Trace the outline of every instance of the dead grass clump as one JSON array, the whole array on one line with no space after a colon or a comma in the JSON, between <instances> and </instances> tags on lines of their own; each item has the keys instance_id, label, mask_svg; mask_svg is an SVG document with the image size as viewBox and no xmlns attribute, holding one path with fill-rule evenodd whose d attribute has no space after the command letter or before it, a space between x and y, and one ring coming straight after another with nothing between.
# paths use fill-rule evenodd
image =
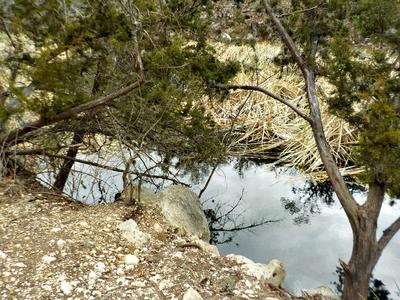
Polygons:
<instances>
[{"instance_id":1,"label":"dead grass clump","mask_svg":"<svg viewBox=\"0 0 400 300\"><path fill-rule=\"evenodd\" d=\"M262 158L269 158L273 156L277 159L277 163L290 165L321 177L322 163L309 125L289 108L274 100L260 93L237 90L232 92L226 101L211 104L208 109L215 121L225 129L233 128L229 146L230 154ZM298 69L293 65L289 65L282 68L273 62L273 58L279 53L280 47L276 43L257 43L254 47L231 45L216 43L214 45L221 60L236 60L242 63L244 69L236 77L233 83L258 85L286 99L290 99L296 106L305 112L309 112L306 96L304 92L304 83ZM318 95L321 100L322 117L325 128L326 137L332 148L333 154L338 164L343 167L343 174L355 173L360 171L348 167L348 162L353 144L357 137L355 131L344 121L328 113L327 108L323 100L333 88L326 82L321 80L318 83Z\"/></svg>"}]
</instances>

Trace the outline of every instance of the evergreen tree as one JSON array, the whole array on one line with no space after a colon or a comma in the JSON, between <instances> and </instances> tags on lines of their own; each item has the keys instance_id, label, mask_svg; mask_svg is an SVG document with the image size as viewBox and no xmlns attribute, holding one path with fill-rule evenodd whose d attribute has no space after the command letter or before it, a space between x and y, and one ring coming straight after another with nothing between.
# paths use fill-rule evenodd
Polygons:
<instances>
[{"instance_id":1,"label":"evergreen tree","mask_svg":"<svg viewBox=\"0 0 400 300\"><path fill-rule=\"evenodd\" d=\"M400 228L400 217L380 235L377 234L377 222L384 198L385 193L395 197L400 196L400 16L400 3L396 0L375 1L371 0L332 0L328 1L310 0L272 1L261 0L262 6L279 39L280 38L304 79L309 111L302 111L288 99L284 99L258 86L240 85L218 85L225 89L243 89L261 92L288 106L305 120L311 126L320 156L333 187L348 218L353 232L353 251L349 263L341 263L344 273L343 300L367 299L370 276L384 248ZM317 95L318 77L323 77L332 84L332 93L325 99L330 107L330 112L344 119L358 131L359 139L349 159L365 169L364 174L358 178L368 186L368 196L364 203L358 205L346 184L331 153L330 147L325 137Z\"/></svg>"}]
</instances>

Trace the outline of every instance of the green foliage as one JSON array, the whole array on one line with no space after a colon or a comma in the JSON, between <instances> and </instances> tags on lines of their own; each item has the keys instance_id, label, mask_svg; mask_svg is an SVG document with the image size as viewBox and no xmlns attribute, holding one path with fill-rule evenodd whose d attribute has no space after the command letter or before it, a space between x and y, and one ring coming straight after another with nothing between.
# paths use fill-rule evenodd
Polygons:
<instances>
[{"instance_id":1,"label":"green foliage","mask_svg":"<svg viewBox=\"0 0 400 300\"><path fill-rule=\"evenodd\" d=\"M359 142L354 149L351 160L358 164L366 167L367 173L362 179L367 183L376 181L384 185L390 194L400 196L400 188L400 115L400 2L395 0L385 0L381 1L367 0L356 1L350 0L319 1L315 0L292 0L288 6L279 0L275 6L288 16L283 20L287 28L291 28L293 37L304 55L315 68L317 73L327 78L335 88L326 100L332 113L344 119L359 130ZM312 45L314 39L318 45L317 52L313 52Z\"/></svg>"},{"instance_id":2,"label":"green foliage","mask_svg":"<svg viewBox=\"0 0 400 300\"><path fill-rule=\"evenodd\" d=\"M103 124L88 121L85 125L76 120L60 126L66 130L65 138L70 138L70 131L79 130L94 133L102 133L114 138L122 138L118 135L120 129L128 145L135 147L140 141L149 152L155 150L168 161L174 157L179 157L181 164L191 165L218 157L223 150L215 134L215 125L207 115L199 100L214 82L226 82L234 77L239 65L233 63L224 63L217 60L212 49L206 45L213 2L206 0L177 0L167 1L149 0L123 1L117 0L70 1L54 0L45 1L33 0L17 0L4 3L0 15L4 21L0 28L8 53L0 59L0 67L8 75L4 85L20 103L21 110L17 111L0 111L1 123L22 110L34 112L44 118L49 118L69 108L86 102L98 96L107 94L137 80L141 73L141 62L147 83L135 92L116 101L108 110L96 111ZM26 93L28 84L34 86L33 93ZM121 128L117 129L111 122L116 119ZM42 136L38 142L42 142L46 139Z\"/></svg>"}]
</instances>

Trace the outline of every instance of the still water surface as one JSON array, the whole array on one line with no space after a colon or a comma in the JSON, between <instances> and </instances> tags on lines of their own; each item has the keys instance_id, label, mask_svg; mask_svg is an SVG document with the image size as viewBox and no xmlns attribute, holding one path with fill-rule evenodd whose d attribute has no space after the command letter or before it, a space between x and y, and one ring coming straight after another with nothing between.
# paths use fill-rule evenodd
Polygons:
<instances>
[{"instance_id":1,"label":"still water surface","mask_svg":"<svg viewBox=\"0 0 400 300\"><path fill-rule=\"evenodd\" d=\"M352 241L351 230L343 210L337 200L331 205L324 204L321 200L309 199L308 195L303 193L301 203L307 207L307 200L314 201L313 211L307 224L294 224L295 216L290 214L282 203L282 198L298 200L301 195L293 193L293 187L303 187L306 179L293 171L279 172L265 165L261 166L254 165L242 171L241 176L231 163L218 168L202 198L205 208L214 209L217 205L226 211L243 195L239 205L233 213L240 214L241 220L247 224L263 218L281 221L274 223L270 223L249 231L242 231L234 234L232 242L218 245L220 251L222 255L233 253L246 256L254 261L264 263L274 258L280 259L284 264L287 274L284 287L293 293L299 294L302 288L312 288L322 285L329 285L334 288L331 282L338 280L335 272L339 257L345 261L349 259ZM93 167L76 163L73 169L85 172L78 178L70 178L66 191L74 191L73 196L89 204L95 204L98 200L99 194L93 181L91 174L112 185L107 185L106 193L109 199L122 187L121 173L105 172L100 172ZM400 233L397 234L386 248L375 269L374 276L383 281L389 290L393 299L400 299L399 288L395 286L400 284ZM393 206L389 206L389 198L383 206L379 223L379 233L400 215L400 200ZM201 183L192 187L197 193L205 183L206 177ZM365 196L361 191L354 196L361 201ZM41 178L51 183L51 174ZM82 187L82 182L86 189L77 189L76 182ZM113 161L109 160L110 165L116 165ZM188 178L182 178L187 182Z\"/></svg>"},{"instance_id":2,"label":"still water surface","mask_svg":"<svg viewBox=\"0 0 400 300\"><path fill-rule=\"evenodd\" d=\"M335 272L339 257L346 262L350 257L352 241L351 230L343 210L339 205L337 199L331 206L318 201L320 212L312 215L308 224L294 225L294 217L284 207L280 198L284 197L298 199L299 195L293 193L292 186L304 186L305 178L297 175L279 174L265 166L255 166L243 171L242 177L231 165L225 165L216 172L202 198L214 198L223 203L231 203L239 198L244 188L244 195L241 204L244 218L250 222L261 217L266 217L270 219L283 219L279 222L265 225L255 229L251 232L239 232L230 243L219 245L219 249L222 255L232 253L244 255L257 262L267 262L275 257L282 260L287 271L287 275L284 285L290 292L299 293L302 288L312 288L322 285L328 285L337 279ZM397 299L396 293L398 289L395 284L400 284L400 233L397 233L385 250L374 272L374 276L383 281L391 293L392 298ZM383 206L379 223L379 232L391 224L400 214L400 207L398 202L393 206L389 206L389 198ZM354 195L361 202L365 194L361 192Z\"/></svg>"}]
</instances>

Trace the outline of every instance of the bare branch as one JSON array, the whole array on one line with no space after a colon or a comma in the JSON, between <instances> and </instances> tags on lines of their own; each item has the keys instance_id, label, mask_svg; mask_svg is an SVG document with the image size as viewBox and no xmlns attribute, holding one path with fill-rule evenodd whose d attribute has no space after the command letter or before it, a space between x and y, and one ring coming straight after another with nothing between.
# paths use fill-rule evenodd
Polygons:
<instances>
[{"instance_id":1,"label":"bare branch","mask_svg":"<svg viewBox=\"0 0 400 300\"><path fill-rule=\"evenodd\" d=\"M41 155L55 158L72 160L76 162L97 167L108 170L116 172L123 173L126 171L123 169L109 166L94 162L80 159L66 156L64 155L53 154L43 151L43 149L33 149L29 150L22 150L13 152L12 154L17 155ZM183 186L190 187L190 185L181 181L180 180L163 175L148 174L147 172L137 172L129 171L130 174L133 174L139 177L146 177L151 178L162 179L170 181L176 184L185 185Z\"/></svg>"},{"instance_id":2,"label":"bare branch","mask_svg":"<svg viewBox=\"0 0 400 300\"><path fill-rule=\"evenodd\" d=\"M21 141L20 137L25 134L37 129L63 120L76 118L80 113L90 111L102 106L106 105L112 101L127 94L140 86L145 83L144 77L139 79L139 80L106 96L102 97L80 105L71 108L52 117L42 118L23 127L18 129L13 130L0 140L0 144L7 144L13 142L15 139L17 143Z\"/></svg>"},{"instance_id":3,"label":"bare branch","mask_svg":"<svg viewBox=\"0 0 400 300\"><path fill-rule=\"evenodd\" d=\"M275 15L270 5L268 0L263 0L263 4L265 8L267 13L271 18L279 33L284 43L288 48L293 57L303 72L304 74L307 69L308 68L306 63L296 46L294 42L280 21Z\"/></svg>"},{"instance_id":4,"label":"bare branch","mask_svg":"<svg viewBox=\"0 0 400 300\"><path fill-rule=\"evenodd\" d=\"M232 232L244 230L248 230L254 228L270 223L274 223L282 221L279 219L277 220L266 220L252 224L246 225L242 225L237 227L225 229L226 228L212 228L212 231L225 232Z\"/></svg>"},{"instance_id":5,"label":"bare branch","mask_svg":"<svg viewBox=\"0 0 400 300\"><path fill-rule=\"evenodd\" d=\"M237 85L229 84L225 85L221 84L217 84L216 87L223 89L228 89L235 90L239 89L246 90L257 91L262 93L282 103L290 108L297 114L311 124L313 123L313 119L309 116L304 113L295 106L288 100L286 100L275 94L265 89L258 86L248 85Z\"/></svg>"},{"instance_id":6,"label":"bare branch","mask_svg":"<svg viewBox=\"0 0 400 300\"><path fill-rule=\"evenodd\" d=\"M359 206L348 189L345 182L333 157L329 143L327 142L323 126L316 89L316 83L315 74L313 68L307 64L297 48L293 40L278 18L274 14L268 0L262 0L267 13L269 15L277 29L284 43L289 50L295 60L302 71L306 86L307 98L309 103L311 119L312 119L311 125L315 141L317 145L320 156L333 187L343 208L348 218L354 233L358 232L359 226ZM316 43L312 47L316 47Z\"/></svg>"},{"instance_id":7,"label":"bare branch","mask_svg":"<svg viewBox=\"0 0 400 300\"><path fill-rule=\"evenodd\" d=\"M383 231L383 235L381 237L378 242L378 251L381 253L386 246L393 237L400 229L400 217L398 217L387 229Z\"/></svg>"}]
</instances>

